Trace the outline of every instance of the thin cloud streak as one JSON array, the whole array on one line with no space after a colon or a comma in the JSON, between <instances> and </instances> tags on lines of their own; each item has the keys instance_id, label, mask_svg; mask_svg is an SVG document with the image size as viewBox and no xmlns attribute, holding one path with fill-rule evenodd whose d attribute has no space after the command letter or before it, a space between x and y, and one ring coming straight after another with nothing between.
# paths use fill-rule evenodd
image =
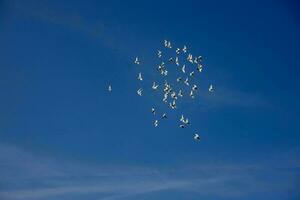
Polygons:
<instances>
[{"instance_id":1,"label":"thin cloud streak","mask_svg":"<svg viewBox=\"0 0 300 200\"><path fill-rule=\"evenodd\" d=\"M93 195L105 200L125 199L137 195L142 195L148 193L157 193L165 191L176 191L187 192L199 195L206 195L218 198L238 198L264 192L279 191L288 191L295 190L295 179L300 176L299 166L278 166L274 169L266 164L224 164L194 163L180 167L175 165L172 169L155 169L131 166L112 166L92 165L94 166L59 161L54 159L37 156L33 154L15 146L0 144L0 184L2 187L0 190L0 197L3 199L13 200L38 199L54 199L68 197L75 195Z\"/></svg>"}]
</instances>

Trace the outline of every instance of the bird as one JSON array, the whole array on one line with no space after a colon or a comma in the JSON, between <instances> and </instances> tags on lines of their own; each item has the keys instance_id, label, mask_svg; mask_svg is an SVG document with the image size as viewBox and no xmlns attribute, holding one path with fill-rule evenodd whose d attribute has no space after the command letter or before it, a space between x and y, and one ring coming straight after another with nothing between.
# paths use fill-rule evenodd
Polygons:
<instances>
[{"instance_id":1,"label":"bird","mask_svg":"<svg viewBox=\"0 0 300 200\"><path fill-rule=\"evenodd\" d=\"M197 90L198 86L197 88L197 85L194 84L192 87L193 92L194 91Z\"/></svg>"},{"instance_id":2,"label":"bird","mask_svg":"<svg viewBox=\"0 0 300 200\"><path fill-rule=\"evenodd\" d=\"M192 89L190 92L190 97L193 98L194 98L194 91Z\"/></svg>"},{"instance_id":3,"label":"bird","mask_svg":"<svg viewBox=\"0 0 300 200\"><path fill-rule=\"evenodd\" d=\"M163 102L167 102L167 101L168 96L166 92L164 95Z\"/></svg>"},{"instance_id":4,"label":"bird","mask_svg":"<svg viewBox=\"0 0 300 200\"><path fill-rule=\"evenodd\" d=\"M164 119L168 118L167 117L166 113L164 113L161 118Z\"/></svg>"},{"instance_id":5,"label":"bird","mask_svg":"<svg viewBox=\"0 0 300 200\"><path fill-rule=\"evenodd\" d=\"M179 65L179 60L177 56L175 59L175 63L178 67Z\"/></svg>"},{"instance_id":6,"label":"bird","mask_svg":"<svg viewBox=\"0 0 300 200\"><path fill-rule=\"evenodd\" d=\"M153 115L154 114L155 116L155 109L152 107L151 111Z\"/></svg>"},{"instance_id":7,"label":"bird","mask_svg":"<svg viewBox=\"0 0 300 200\"><path fill-rule=\"evenodd\" d=\"M182 124L180 124L179 126L180 128L184 128L186 127Z\"/></svg>"},{"instance_id":8,"label":"bird","mask_svg":"<svg viewBox=\"0 0 300 200\"><path fill-rule=\"evenodd\" d=\"M176 107L176 101L174 99L173 102L170 102L169 105L172 109L175 109Z\"/></svg>"},{"instance_id":9,"label":"bird","mask_svg":"<svg viewBox=\"0 0 300 200\"><path fill-rule=\"evenodd\" d=\"M168 41L166 40L164 40L164 46L167 47L168 45Z\"/></svg>"},{"instance_id":10,"label":"bird","mask_svg":"<svg viewBox=\"0 0 300 200\"><path fill-rule=\"evenodd\" d=\"M159 123L158 124L158 120L155 120L154 123L154 127L157 127Z\"/></svg>"},{"instance_id":11,"label":"bird","mask_svg":"<svg viewBox=\"0 0 300 200\"><path fill-rule=\"evenodd\" d=\"M141 88L137 90L137 94L140 96L142 96L142 93L143 89Z\"/></svg>"},{"instance_id":12,"label":"bird","mask_svg":"<svg viewBox=\"0 0 300 200\"><path fill-rule=\"evenodd\" d=\"M193 63L193 58L192 54L189 53L187 59L189 62Z\"/></svg>"},{"instance_id":13,"label":"bird","mask_svg":"<svg viewBox=\"0 0 300 200\"><path fill-rule=\"evenodd\" d=\"M196 133L195 135L194 133L194 139L199 141L200 140L200 136Z\"/></svg>"},{"instance_id":14,"label":"bird","mask_svg":"<svg viewBox=\"0 0 300 200\"><path fill-rule=\"evenodd\" d=\"M167 46L168 48L172 48L171 43L169 40Z\"/></svg>"},{"instance_id":15,"label":"bird","mask_svg":"<svg viewBox=\"0 0 300 200\"><path fill-rule=\"evenodd\" d=\"M178 82L179 82L183 79L180 77L179 77L175 80Z\"/></svg>"},{"instance_id":16,"label":"bird","mask_svg":"<svg viewBox=\"0 0 300 200\"><path fill-rule=\"evenodd\" d=\"M184 121L183 119L183 123L186 125L190 124L189 123L189 121L187 117Z\"/></svg>"},{"instance_id":17,"label":"bird","mask_svg":"<svg viewBox=\"0 0 300 200\"><path fill-rule=\"evenodd\" d=\"M195 57L194 62L197 63L202 61L202 56L197 56L199 57Z\"/></svg>"},{"instance_id":18,"label":"bird","mask_svg":"<svg viewBox=\"0 0 300 200\"><path fill-rule=\"evenodd\" d=\"M185 54L187 51L187 46L186 48L185 44L182 50Z\"/></svg>"},{"instance_id":19,"label":"bird","mask_svg":"<svg viewBox=\"0 0 300 200\"><path fill-rule=\"evenodd\" d=\"M180 120L182 122L184 122L184 116L182 114Z\"/></svg>"},{"instance_id":20,"label":"bird","mask_svg":"<svg viewBox=\"0 0 300 200\"><path fill-rule=\"evenodd\" d=\"M157 55L160 59L162 57L162 53L159 49Z\"/></svg>"},{"instance_id":21,"label":"bird","mask_svg":"<svg viewBox=\"0 0 300 200\"><path fill-rule=\"evenodd\" d=\"M183 73L185 73L185 65L183 65L181 70L182 70Z\"/></svg>"},{"instance_id":22,"label":"bird","mask_svg":"<svg viewBox=\"0 0 300 200\"><path fill-rule=\"evenodd\" d=\"M140 62L138 58L139 57L136 57L134 63L138 65L140 64Z\"/></svg>"},{"instance_id":23,"label":"bird","mask_svg":"<svg viewBox=\"0 0 300 200\"><path fill-rule=\"evenodd\" d=\"M192 77L194 75L194 71L192 71L192 73L191 71L189 75Z\"/></svg>"},{"instance_id":24,"label":"bird","mask_svg":"<svg viewBox=\"0 0 300 200\"><path fill-rule=\"evenodd\" d=\"M189 85L188 78L186 78L184 82L188 87Z\"/></svg>"},{"instance_id":25,"label":"bird","mask_svg":"<svg viewBox=\"0 0 300 200\"><path fill-rule=\"evenodd\" d=\"M178 95L179 97L183 97L183 94L181 90L179 90Z\"/></svg>"},{"instance_id":26,"label":"bird","mask_svg":"<svg viewBox=\"0 0 300 200\"><path fill-rule=\"evenodd\" d=\"M163 73L164 76L167 76L168 72L167 70L164 70Z\"/></svg>"},{"instance_id":27,"label":"bird","mask_svg":"<svg viewBox=\"0 0 300 200\"><path fill-rule=\"evenodd\" d=\"M143 81L142 75L141 72L139 72L138 77L137 79L141 81Z\"/></svg>"},{"instance_id":28,"label":"bird","mask_svg":"<svg viewBox=\"0 0 300 200\"><path fill-rule=\"evenodd\" d=\"M214 92L214 88L212 84L210 85L208 90L210 91L208 92Z\"/></svg>"},{"instance_id":29,"label":"bird","mask_svg":"<svg viewBox=\"0 0 300 200\"><path fill-rule=\"evenodd\" d=\"M171 98L176 99L177 99L176 92L173 91L171 94Z\"/></svg>"},{"instance_id":30,"label":"bird","mask_svg":"<svg viewBox=\"0 0 300 200\"><path fill-rule=\"evenodd\" d=\"M167 60L170 62L174 61L173 60L173 58L171 57Z\"/></svg>"},{"instance_id":31,"label":"bird","mask_svg":"<svg viewBox=\"0 0 300 200\"><path fill-rule=\"evenodd\" d=\"M153 81L152 89L155 90L157 89L159 85L158 85L154 82Z\"/></svg>"},{"instance_id":32,"label":"bird","mask_svg":"<svg viewBox=\"0 0 300 200\"><path fill-rule=\"evenodd\" d=\"M176 50L176 54L179 54L180 53L180 49L178 47Z\"/></svg>"},{"instance_id":33,"label":"bird","mask_svg":"<svg viewBox=\"0 0 300 200\"><path fill-rule=\"evenodd\" d=\"M202 72L203 68L204 67L200 64L197 65L197 70L200 72Z\"/></svg>"},{"instance_id":34,"label":"bird","mask_svg":"<svg viewBox=\"0 0 300 200\"><path fill-rule=\"evenodd\" d=\"M164 40L164 46L167 48L172 48L171 43L170 41Z\"/></svg>"},{"instance_id":35,"label":"bird","mask_svg":"<svg viewBox=\"0 0 300 200\"><path fill-rule=\"evenodd\" d=\"M108 87L108 91L111 92L112 90L112 86L110 84Z\"/></svg>"}]
</instances>

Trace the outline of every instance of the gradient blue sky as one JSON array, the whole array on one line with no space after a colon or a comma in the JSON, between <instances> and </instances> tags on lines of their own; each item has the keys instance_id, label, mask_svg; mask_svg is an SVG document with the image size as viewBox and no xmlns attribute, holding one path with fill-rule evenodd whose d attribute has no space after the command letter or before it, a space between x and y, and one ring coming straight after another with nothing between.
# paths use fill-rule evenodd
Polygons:
<instances>
[{"instance_id":1,"label":"gradient blue sky","mask_svg":"<svg viewBox=\"0 0 300 200\"><path fill-rule=\"evenodd\" d=\"M296 200L300 198L300 157L299 108L300 8L296 1L128 1L59 1L4 1L0 3L0 200L39 200L70 199L75 200L158 199L254 200ZM215 95L204 98L204 103L187 105L195 129L200 131L203 139L199 144L193 140L188 130L183 131L169 123L158 129L153 128L149 111L153 97L140 99L136 94L136 67L131 63L136 54L149 61L151 55L164 39L168 39L180 46L187 44L192 51L205 57L206 79L214 82L217 88ZM107 83L113 83L113 93L107 94Z\"/></svg>"}]
</instances>

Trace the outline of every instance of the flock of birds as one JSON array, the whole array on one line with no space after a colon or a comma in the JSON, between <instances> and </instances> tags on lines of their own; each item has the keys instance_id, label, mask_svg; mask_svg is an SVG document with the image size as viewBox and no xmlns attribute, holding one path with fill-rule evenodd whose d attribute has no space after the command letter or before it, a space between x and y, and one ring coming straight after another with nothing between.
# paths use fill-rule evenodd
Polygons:
<instances>
[{"instance_id":1,"label":"flock of birds","mask_svg":"<svg viewBox=\"0 0 300 200\"><path fill-rule=\"evenodd\" d=\"M190 53L189 53L187 48L184 44L183 48L175 48L174 56L165 58L168 53L164 54L162 50L157 50L157 58L159 59L159 63L157 67L157 70L160 75L164 77L164 83L160 84L154 81L151 88L154 91L162 90L162 100L169 108L173 110L177 109L177 101L185 97L188 97L194 99L196 95L198 89L197 85L193 83L193 79L197 73L202 73L203 69L202 56L194 56ZM176 79L175 84L172 84L165 79L170 75L168 70L167 65L178 70L180 74ZM180 114L179 121L179 127L184 128L189 127L190 123L189 119ZM167 119L167 114L163 113L160 118L155 119L153 123L154 127L158 127L160 120L164 120ZM172 45L170 41L164 40L163 47L168 51L173 49ZM142 64L138 56L134 60L134 64L138 66ZM137 76L137 81L143 81L143 75L140 71ZM200 141L200 136L197 132L192 136L196 141ZM208 88L208 92L211 93L215 91L214 87L211 83ZM142 97L143 93L143 89L142 87L137 90L137 95ZM157 117L155 107L151 107L151 113ZM110 84L107 91L112 92L112 86ZM189 89L182 88L183 85ZM185 92L187 89L187 93Z\"/></svg>"}]
</instances>

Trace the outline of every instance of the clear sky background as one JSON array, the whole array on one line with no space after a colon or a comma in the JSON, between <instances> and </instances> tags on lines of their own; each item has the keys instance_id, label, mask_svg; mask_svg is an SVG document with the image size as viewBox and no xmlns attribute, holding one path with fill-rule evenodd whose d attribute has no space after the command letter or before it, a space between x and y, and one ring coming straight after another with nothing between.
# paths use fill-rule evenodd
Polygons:
<instances>
[{"instance_id":1,"label":"clear sky background","mask_svg":"<svg viewBox=\"0 0 300 200\"><path fill-rule=\"evenodd\" d=\"M175 199L238 200L296 200L300 198L300 147L299 110L300 7L297 1L153 1L0 1L0 200L52 200L56 199L89 200L151 200ZM199 103L187 104L187 109L193 124L193 129L181 130L171 122L164 124L158 129L153 128L150 110L155 97L147 96L140 98L136 95L137 84L136 77L137 70L132 59L137 56L149 61L164 39L168 39L178 46L187 45L193 53L203 55L205 59L205 81L214 83L217 89L214 95L200 99ZM202 141L198 143L191 138L195 129L202 135ZM109 94L106 87L110 82L113 86L113 92Z\"/></svg>"}]
</instances>

